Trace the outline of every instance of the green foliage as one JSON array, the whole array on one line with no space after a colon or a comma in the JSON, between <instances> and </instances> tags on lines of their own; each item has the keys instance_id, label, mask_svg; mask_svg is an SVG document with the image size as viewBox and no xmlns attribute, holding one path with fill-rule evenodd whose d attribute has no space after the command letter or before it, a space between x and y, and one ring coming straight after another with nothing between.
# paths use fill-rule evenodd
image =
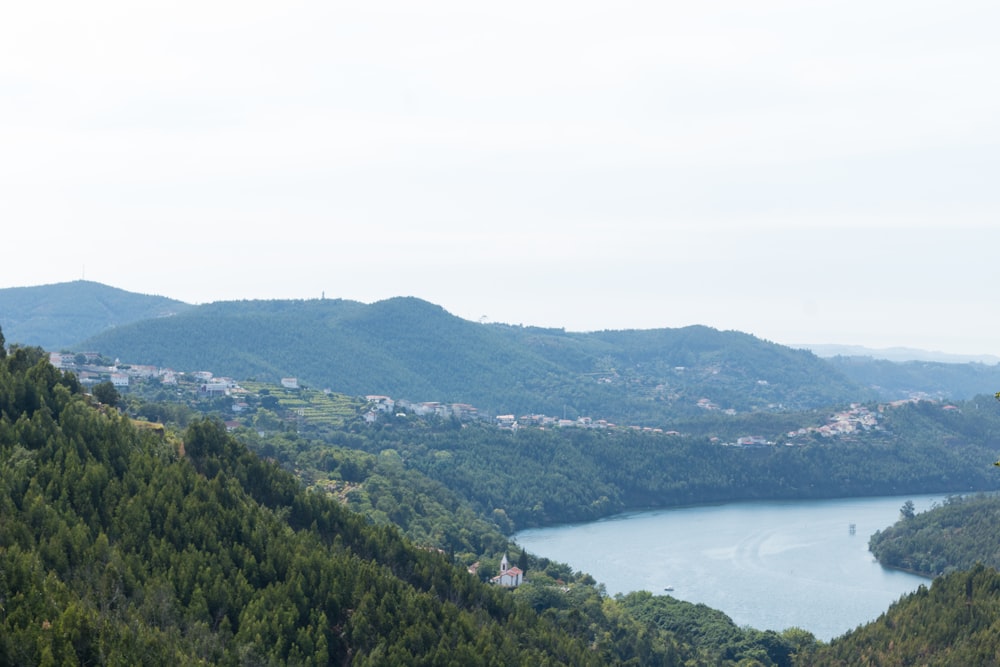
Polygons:
<instances>
[{"instance_id":1,"label":"green foliage","mask_svg":"<svg viewBox=\"0 0 1000 667\"><path fill-rule=\"evenodd\" d=\"M915 508L914 504L911 500L907 500L901 508L900 513L901 518L906 519L912 519L915 515Z\"/></svg>"},{"instance_id":2,"label":"green foliage","mask_svg":"<svg viewBox=\"0 0 1000 667\"><path fill-rule=\"evenodd\" d=\"M375 455L344 446L334 446L289 432L261 437L251 430L239 430L233 435L255 452L274 459L298 474L313 490L331 495L375 523L396 525L413 543L458 555L467 566L481 554L502 552L508 548L505 527L477 514L472 505L454 491L414 469L405 467L395 451L387 450ZM358 436L341 432L331 439L344 445L361 442Z\"/></svg>"},{"instance_id":3,"label":"green foliage","mask_svg":"<svg viewBox=\"0 0 1000 667\"><path fill-rule=\"evenodd\" d=\"M93 396L102 404L114 407L119 404L121 397L115 386L109 381L104 381L93 386L92 391Z\"/></svg>"},{"instance_id":4,"label":"green foliage","mask_svg":"<svg viewBox=\"0 0 1000 667\"><path fill-rule=\"evenodd\" d=\"M667 596L654 596L647 592L637 592L616 598L626 611L639 621L688 639L696 650L706 659L725 663L785 666L793 665L796 656L807 652L820 644L810 633L794 628L780 634L773 631L763 631L737 627L729 617L704 605L686 602Z\"/></svg>"},{"instance_id":5,"label":"green foliage","mask_svg":"<svg viewBox=\"0 0 1000 667\"><path fill-rule=\"evenodd\" d=\"M472 404L487 413L543 414L574 417L582 415L661 427L678 415L699 414L698 400L706 396L721 407L742 411L811 408L859 400L871 392L843 378L811 353L776 345L739 332L721 332L705 327L643 331L574 333L561 330L474 323L452 316L439 307L414 298L395 298L369 305L340 300L222 302L198 306L170 318L160 318L118 327L83 343L87 349L99 349L120 358L184 370L211 368L216 374L274 382L284 375L295 375L306 385L357 395L382 394L409 400Z\"/></svg>"},{"instance_id":6,"label":"green foliage","mask_svg":"<svg viewBox=\"0 0 1000 667\"><path fill-rule=\"evenodd\" d=\"M214 420L194 420L179 440L156 431L136 429L123 415L93 409L73 376L60 373L41 358L27 350L0 363L0 589L0 664L241 664L626 664L665 665L733 664L751 654L750 647L725 654L698 644L686 628L665 628L637 617L626 605L606 598L583 577L555 563L529 560L533 582L512 594L480 583L438 551L416 548L389 525L375 525L317 493L305 492L292 476L249 452ZM473 513L438 483L403 464L413 451L401 439L374 454L343 447L318 448L292 432L254 444L279 457L314 455L315 470L325 466L331 481L353 479L362 501L390 520L426 531L441 530L440 517L454 511L469 530L481 530ZM462 536L456 525L440 533L470 551L497 546L482 541L491 531ZM435 461L447 461L442 445L469 429L424 430L424 444L436 442ZM758 657L771 655L758 638L745 639ZM344 433L344 444L363 445L365 438Z\"/></svg>"},{"instance_id":7,"label":"green foliage","mask_svg":"<svg viewBox=\"0 0 1000 667\"><path fill-rule=\"evenodd\" d=\"M936 579L930 589L922 586L918 591L901 599L875 621L832 641L829 645L817 647L802 658L801 663L817 667L855 665L925 665L932 667L962 665L997 665L1000 652L1000 634L997 621L1000 616L1000 574L995 570L978 565L967 571L955 572Z\"/></svg>"},{"instance_id":8,"label":"green foliage","mask_svg":"<svg viewBox=\"0 0 1000 667\"><path fill-rule=\"evenodd\" d=\"M852 440L815 441L803 446L777 446L755 449L721 446L699 437L673 436L622 429L610 430L572 428L548 430L528 428L515 432L471 424L457 430L439 424L392 421L361 429L351 438L351 446L376 454L392 447L409 468L415 469L471 502L478 513L498 525L508 521L513 529L563 522L593 520L628 508L669 506L750 499L815 498L1000 489L1000 479L982 462L994 460L1000 445L991 434L1000 432L998 416L954 415L937 405L901 407L884 413L885 430L860 435Z\"/></svg>"},{"instance_id":9,"label":"green foliage","mask_svg":"<svg viewBox=\"0 0 1000 667\"><path fill-rule=\"evenodd\" d=\"M869 540L870 550L883 565L915 572L927 576L934 576L951 571L968 569L979 563L995 568L1000 568L1000 497L993 495L977 495L968 497L951 496L942 504L928 511L906 517L887 529L875 533Z\"/></svg>"},{"instance_id":10,"label":"green foliage","mask_svg":"<svg viewBox=\"0 0 1000 667\"><path fill-rule=\"evenodd\" d=\"M0 664L222 664L491 665L704 664L662 631L651 635L627 615L606 613L598 591L582 586L561 609L538 612L514 594L479 582L439 552L413 546L391 525L374 525L321 494L305 491L294 477L256 456L228 435L217 420L195 420L181 439L152 429L136 429L125 416L92 407L73 377L62 374L41 358L30 368L11 355L0 364L0 626ZM401 461L389 452L371 466L372 473L398 474Z\"/></svg>"}]
</instances>

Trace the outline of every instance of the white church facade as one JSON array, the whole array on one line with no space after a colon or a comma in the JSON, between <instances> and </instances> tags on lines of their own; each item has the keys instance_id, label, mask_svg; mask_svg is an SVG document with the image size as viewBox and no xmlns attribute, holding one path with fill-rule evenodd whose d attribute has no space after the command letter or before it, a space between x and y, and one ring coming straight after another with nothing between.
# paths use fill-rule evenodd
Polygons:
<instances>
[{"instance_id":1,"label":"white church facade","mask_svg":"<svg viewBox=\"0 0 1000 667\"><path fill-rule=\"evenodd\" d=\"M499 574L491 579L492 583L505 587L514 588L520 585L523 581L523 571L516 566L510 566L508 559L505 553L500 564L500 570Z\"/></svg>"}]
</instances>

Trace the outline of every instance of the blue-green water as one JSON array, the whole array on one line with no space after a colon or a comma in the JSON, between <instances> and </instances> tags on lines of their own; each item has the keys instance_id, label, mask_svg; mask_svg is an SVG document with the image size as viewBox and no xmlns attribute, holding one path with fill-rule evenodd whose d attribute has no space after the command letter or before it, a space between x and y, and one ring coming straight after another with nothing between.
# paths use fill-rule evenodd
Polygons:
<instances>
[{"instance_id":1,"label":"blue-green water","mask_svg":"<svg viewBox=\"0 0 1000 667\"><path fill-rule=\"evenodd\" d=\"M931 582L921 577L880 567L868 550L869 535L894 523L905 500L912 500L919 513L945 497L940 495L803 501L748 502L630 513L591 523L525 530L513 537L531 553L570 564L574 570L591 573L611 594L642 590L666 594L723 611L739 625L779 631L793 626L805 629L827 641L877 617L903 595Z\"/></svg>"}]
</instances>

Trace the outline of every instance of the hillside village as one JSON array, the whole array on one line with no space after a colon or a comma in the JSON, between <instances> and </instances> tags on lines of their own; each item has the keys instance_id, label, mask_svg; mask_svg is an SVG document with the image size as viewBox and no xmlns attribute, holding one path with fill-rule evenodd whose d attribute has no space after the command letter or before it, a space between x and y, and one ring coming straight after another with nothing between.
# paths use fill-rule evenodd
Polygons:
<instances>
[{"instance_id":1,"label":"hillside village","mask_svg":"<svg viewBox=\"0 0 1000 667\"><path fill-rule=\"evenodd\" d=\"M153 386L174 391L175 398L197 401L221 401L229 414L224 420L229 429L255 425L251 417L259 406L287 408L286 421L298 425L322 408L311 408L275 400L270 388L260 383L239 382L232 378L215 376L211 371L181 372L152 365L125 363L105 358L96 352L50 353L50 362L58 368L75 373L85 387L108 381L120 391ZM367 425L389 417L398 418L408 416L453 419L463 422L488 421L500 428L514 432L524 428L542 428L627 429L666 436L681 436L679 431L647 426L622 426L610 421L586 416L569 419L542 414L503 414L492 416L467 403L418 402L381 395L368 395L357 399L356 414ZM879 420L884 410L920 400L934 400L924 397L915 397L870 407L857 402L829 416L825 424L804 427L781 434L784 446L803 445L813 437L830 438L844 437L879 428ZM753 448L775 446L777 435L746 434L731 441L710 438L716 444L732 447ZM299 395L310 390L300 385L296 377L284 377L273 387L277 391ZM698 407L709 411L718 409L710 399L702 397L697 402ZM943 405L944 410L958 410L954 405ZM332 395L331 389L323 389L321 394Z\"/></svg>"}]
</instances>

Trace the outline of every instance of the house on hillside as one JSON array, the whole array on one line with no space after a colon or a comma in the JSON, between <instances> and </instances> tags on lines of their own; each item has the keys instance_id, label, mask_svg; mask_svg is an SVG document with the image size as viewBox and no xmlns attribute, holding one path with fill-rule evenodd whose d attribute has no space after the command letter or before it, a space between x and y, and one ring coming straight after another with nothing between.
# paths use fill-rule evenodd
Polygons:
<instances>
[{"instance_id":1,"label":"house on hillside","mask_svg":"<svg viewBox=\"0 0 1000 667\"><path fill-rule=\"evenodd\" d=\"M285 377L280 379L280 383L283 388L290 389L299 389L297 378L293 377Z\"/></svg>"},{"instance_id":2,"label":"house on hillside","mask_svg":"<svg viewBox=\"0 0 1000 667\"><path fill-rule=\"evenodd\" d=\"M523 571L516 566L510 566L506 553L503 555L500 566L500 573L491 579L491 583L510 588L515 588L523 582Z\"/></svg>"},{"instance_id":3,"label":"house on hillside","mask_svg":"<svg viewBox=\"0 0 1000 667\"><path fill-rule=\"evenodd\" d=\"M159 373L159 367L152 365L148 365L132 364L125 371L129 376L138 378L147 379L156 377Z\"/></svg>"},{"instance_id":4,"label":"house on hillside","mask_svg":"<svg viewBox=\"0 0 1000 667\"><path fill-rule=\"evenodd\" d=\"M512 428L517 423L514 414L510 414L508 415L500 415L496 416L495 420L497 424L500 428Z\"/></svg>"},{"instance_id":5,"label":"house on hillside","mask_svg":"<svg viewBox=\"0 0 1000 667\"><path fill-rule=\"evenodd\" d=\"M223 396L227 394L229 387L225 382L209 381L199 386L199 390L202 394L206 394L211 397L216 396Z\"/></svg>"},{"instance_id":6,"label":"house on hillside","mask_svg":"<svg viewBox=\"0 0 1000 667\"><path fill-rule=\"evenodd\" d=\"M383 412L390 412L395 408L396 402L391 397L379 395L369 395L365 398L371 405L372 409Z\"/></svg>"},{"instance_id":7,"label":"house on hillside","mask_svg":"<svg viewBox=\"0 0 1000 667\"><path fill-rule=\"evenodd\" d=\"M763 436L744 436L737 439L736 444L741 447L763 447L772 444Z\"/></svg>"}]
</instances>

